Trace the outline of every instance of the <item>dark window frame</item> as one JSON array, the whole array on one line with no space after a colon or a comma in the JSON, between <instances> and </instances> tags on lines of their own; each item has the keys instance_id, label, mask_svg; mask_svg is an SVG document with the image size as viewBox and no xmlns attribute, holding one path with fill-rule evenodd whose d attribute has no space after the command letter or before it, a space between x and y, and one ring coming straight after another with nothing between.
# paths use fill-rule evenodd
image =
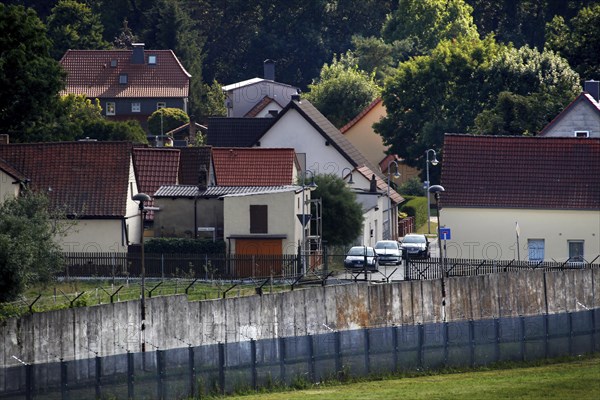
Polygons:
<instances>
[{"instance_id":1,"label":"dark window frame","mask_svg":"<svg viewBox=\"0 0 600 400\"><path fill-rule=\"evenodd\" d=\"M268 205L250 205L249 209L250 219L250 234L268 234Z\"/></svg>"}]
</instances>

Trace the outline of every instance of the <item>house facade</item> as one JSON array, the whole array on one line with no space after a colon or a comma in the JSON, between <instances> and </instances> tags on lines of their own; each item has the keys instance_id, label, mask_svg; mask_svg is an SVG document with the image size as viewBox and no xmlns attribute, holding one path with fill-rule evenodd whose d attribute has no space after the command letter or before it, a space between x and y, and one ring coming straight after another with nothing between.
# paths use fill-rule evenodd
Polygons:
<instances>
[{"instance_id":1,"label":"house facade","mask_svg":"<svg viewBox=\"0 0 600 400\"><path fill-rule=\"evenodd\" d=\"M67 73L65 90L61 92L62 95L69 94L84 95L90 99L98 99L104 115L109 119L120 120L134 119L140 121L144 127L148 118L155 110L162 108L179 108L187 113L190 82L191 77L171 50L145 50L143 44L134 44L132 50L68 50L59 62Z\"/></svg>"},{"instance_id":2,"label":"house facade","mask_svg":"<svg viewBox=\"0 0 600 400\"><path fill-rule=\"evenodd\" d=\"M446 189L440 196L440 224L451 229L451 239L447 244L447 257L527 260L534 262L555 260L562 262L590 261L600 255L600 139L537 137L508 137L457 135L446 134L444 145L444 162L442 166L442 186Z\"/></svg>"},{"instance_id":3,"label":"house facade","mask_svg":"<svg viewBox=\"0 0 600 400\"><path fill-rule=\"evenodd\" d=\"M104 142L84 141L75 142L16 144L0 145L0 158L19 174L12 182L19 182L20 190L25 186L30 190L41 191L48 195L51 207L58 209L69 218L63 223L68 228L64 234L55 238L65 251L118 252L126 252L130 244L140 243L142 228L138 205L132 198L138 191L132 159L132 145L127 142ZM2 191L7 194L14 193L14 188L3 185Z\"/></svg>"}]
</instances>

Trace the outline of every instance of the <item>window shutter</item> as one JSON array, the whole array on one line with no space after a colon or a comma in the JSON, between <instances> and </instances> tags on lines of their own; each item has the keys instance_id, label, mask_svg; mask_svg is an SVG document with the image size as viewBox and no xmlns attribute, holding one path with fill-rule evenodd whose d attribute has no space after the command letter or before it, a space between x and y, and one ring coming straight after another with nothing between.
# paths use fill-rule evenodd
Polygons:
<instances>
[{"instance_id":1,"label":"window shutter","mask_svg":"<svg viewBox=\"0 0 600 400\"><path fill-rule=\"evenodd\" d=\"M264 234L268 233L268 205L250 205L250 233L260 233Z\"/></svg>"}]
</instances>

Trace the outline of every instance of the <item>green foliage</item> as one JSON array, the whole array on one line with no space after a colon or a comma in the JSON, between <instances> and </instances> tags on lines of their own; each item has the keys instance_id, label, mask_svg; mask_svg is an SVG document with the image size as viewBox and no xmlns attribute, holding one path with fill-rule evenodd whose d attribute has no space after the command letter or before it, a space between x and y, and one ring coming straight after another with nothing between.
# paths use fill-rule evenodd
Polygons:
<instances>
[{"instance_id":1,"label":"green foliage","mask_svg":"<svg viewBox=\"0 0 600 400\"><path fill-rule=\"evenodd\" d=\"M55 216L48 209L49 204L47 196L26 191L24 196L18 198L5 200L0 207L0 302L12 301L31 285L42 282L47 282L54 278L54 273L62 267L62 252L54 240L57 230Z\"/></svg>"},{"instance_id":2,"label":"green foliage","mask_svg":"<svg viewBox=\"0 0 600 400\"><path fill-rule=\"evenodd\" d=\"M579 13L566 23L562 16L555 16L553 20L547 24L546 29L547 40L546 45L548 48L556 51L565 57L579 74L585 79L593 79L600 80L600 3L581 9Z\"/></svg>"},{"instance_id":3,"label":"green foliage","mask_svg":"<svg viewBox=\"0 0 600 400\"><path fill-rule=\"evenodd\" d=\"M345 245L350 243L358 237L361 233L363 220L362 209L359 203L357 203L355 193L350 190L344 180L334 174L322 174L314 176L317 187L311 194L311 198L317 199L320 198L323 204L322 226L323 230L323 240L327 241L327 245Z\"/></svg>"},{"instance_id":4,"label":"green foliage","mask_svg":"<svg viewBox=\"0 0 600 400\"><path fill-rule=\"evenodd\" d=\"M174 254L178 253L183 254L224 254L226 249L226 245L224 241L201 240L184 238L153 238L145 241L145 253L157 253Z\"/></svg>"},{"instance_id":5,"label":"green foliage","mask_svg":"<svg viewBox=\"0 0 600 400\"><path fill-rule=\"evenodd\" d=\"M408 200L400 206L400 211L407 214L409 216L415 217L415 225L418 227L423 225L427 223L428 214L427 209L427 197L421 197L403 196Z\"/></svg>"},{"instance_id":6,"label":"green foliage","mask_svg":"<svg viewBox=\"0 0 600 400\"><path fill-rule=\"evenodd\" d=\"M152 135L159 135L179 127L189 122L190 120L187 114L183 110L175 108L162 108L152 113L148 120L148 129Z\"/></svg>"},{"instance_id":7,"label":"green foliage","mask_svg":"<svg viewBox=\"0 0 600 400\"><path fill-rule=\"evenodd\" d=\"M423 185L424 185L418 177L413 177L400 185L399 189L399 193L405 196L423 196L426 194Z\"/></svg>"},{"instance_id":8,"label":"green foliage","mask_svg":"<svg viewBox=\"0 0 600 400\"><path fill-rule=\"evenodd\" d=\"M380 94L380 89L374 81L374 76L359 70L356 64L356 59L348 53L338 59L334 57L331 65L325 64L322 69L318 80L309 85L310 92L306 96L323 115L337 127L341 127L357 115Z\"/></svg>"},{"instance_id":9,"label":"green foliage","mask_svg":"<svg viewBox=\"0 0 600 400\"><path fill-rule=\"evenodd\" d=\"M201 93L199 109L200 108L199 117L220 116L227 116L227 110L225 106L225 101L226 97L222 89L222 85L214 79L211 85L204 84L204 88Z\"/></svg>"},{"instance_id":10,"label":"green foliage","mask_svg":"<svg viewBox=\"0 0 600 400\"><path fill-rule=\"evenodd\" d=\"M22 132L26 129L35 129L39 124L44 124L48 117L54 115L58 102L58 93L64 86L64 73L58 62L50 56L51 43L46 34L45 26L32 9L26 9L21 6L7 6L0 2L0 72L0 86L2 93L0 97L0 132L11 134L11 139L18 142L22 140Z\"/></svg>"},{"instance_id":11,"label":"green foliage","mask_svg":"<svg viewBox=\"0 0 600 400\"><path fill-rule=\"evenodd\" d=\"M47 18L48 34L54 44L52 54L56 59L60 59L68 49L101 49L108 48L109 44L102 38L103 27L97 14L93 13L91 8L87 5L74 0L59 0L52 10L51 15Z\"/></svg>"},{"instance_id":12,"label":"green foliage","mask_svg":"<svg viewBox=\"0 0 600 400\"><path fill-rule=\"evenodd\" d=\"M460 36L471 38L478 38L479 36L471 14L472 8L463 0L399 0L397 10L387 17L382 29L382 36L386 43L392 43L398 41L403 41L410 44L407 49L411 55L426 54L437 46L440 41L456 38Z\"/></svg>"}]
</instances>

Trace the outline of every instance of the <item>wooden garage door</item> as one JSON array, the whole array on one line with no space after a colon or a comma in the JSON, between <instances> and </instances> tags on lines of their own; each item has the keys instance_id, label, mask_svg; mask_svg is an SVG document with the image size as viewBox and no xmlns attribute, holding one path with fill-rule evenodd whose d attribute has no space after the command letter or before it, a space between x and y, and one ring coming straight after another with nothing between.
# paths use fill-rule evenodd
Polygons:
<instances>
[{"instance_id":1,"label":"wooden garage door","mask_svg":"<svg viewBox=\"0 0 600 400\"><path fill-rule=\"evenodd\" d=\"M235 254L234 262L235 268L235 274L240 278L246 278L250 277L261 278L280 275L282 270L282 239L236 239Z\"/></svg>"}]
</instances>

